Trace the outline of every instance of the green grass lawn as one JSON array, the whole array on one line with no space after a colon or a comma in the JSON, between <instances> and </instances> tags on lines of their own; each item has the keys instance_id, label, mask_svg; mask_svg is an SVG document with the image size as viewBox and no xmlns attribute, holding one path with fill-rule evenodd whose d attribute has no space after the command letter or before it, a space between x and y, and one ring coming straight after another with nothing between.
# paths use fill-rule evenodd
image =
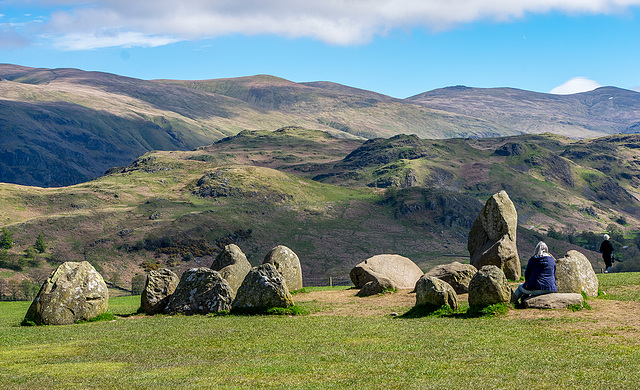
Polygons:
<instances>
[{"instance_id":1,"label":"green grass lawn","mask_svg":"<svg viewBox=\"0 0 640 390\"><path fill-rule=\"evenodd\" d=\"M86 389L103 388L126 389L167 388L270 388L325 389L345 388L398 389L636 389L640 380L640 347L638 339L588 331L591 319L564 318L523 320L504 317L482 318L417 318L314 316L132 316L111 321L64 326L25 327L18 326L28 307L28 302L0 302L0 389ZM110 300L110 312L119 315L130 315L138 309L140 297L117 297ZM619 285L639 287L640 276L636 274L599 275L603 288ZM625 283L614 281L618 275Z\"/></svg>"}]
</instances>

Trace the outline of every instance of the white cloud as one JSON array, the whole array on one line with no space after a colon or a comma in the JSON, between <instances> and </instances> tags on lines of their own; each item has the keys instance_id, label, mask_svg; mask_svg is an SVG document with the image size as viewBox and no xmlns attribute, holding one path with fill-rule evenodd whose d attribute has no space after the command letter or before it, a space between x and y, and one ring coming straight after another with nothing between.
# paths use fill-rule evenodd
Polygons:
<instances>
[{"instance_id":1,"label":"white cloud","mask_svg":"<svg viewBox=\"0 0 640 390\"><path fill-rule=\"evenodd\" d=\"M60 38L57 45L63 46L71 42L68 49L106 45L124 44L124 40L95 40L96 31L118 31L121 38L132 37L131 45L138 45L141 36L156 37L173 37L169 40L188 40L234 34L272 34L295 38L306 37L332 44L343 45L366 43L378 35L383 35L392 29L420 27L435 31L478 20L507 21L523 17L527 12L540 14L553 11L565 13L605 13L620 12L631 6L640 5L640 0L411 0L400 1L382 0L163 0L147 1L95 0L89 3L77 0L55 0L56 4L64 6L66 10L52 14L48 24L48 33ZM84 36L88 44L78 43Z\"/></svg>"},{"instance_id":2,"label":"white cloud","mask_svg":"<svg viewBox=\"0 0 640 390\"><path fill-rule=\"evenodd\" d=\"M88 50L107 47L154 47L161 46L176 42L177 39L170 37L154 36L150 36L134 32L102 32L93 34L69 34L59 38L56 41L56 46L68 50Z\"/></svg>"},{"instance_id":3,"label":"white cloud","mask_svg":"<svg viewBox=\"0 0 640 390\"><path fill-rule=\"evenodd\" d=\"M590 91L595 89L601 87L601 85L595 81L584 77L574 77L561 85L554 88L549 93L556 94L572 94Z\"/></svg>"}]
</instances>

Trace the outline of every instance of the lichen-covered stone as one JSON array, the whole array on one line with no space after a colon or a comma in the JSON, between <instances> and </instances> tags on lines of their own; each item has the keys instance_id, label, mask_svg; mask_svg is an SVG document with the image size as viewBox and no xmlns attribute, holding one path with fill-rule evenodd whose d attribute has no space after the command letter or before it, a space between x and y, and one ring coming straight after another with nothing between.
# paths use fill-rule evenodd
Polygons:
<instances>
[{"instance_id":1,"label":"lichen-covered stone","mask_svg":"<svg viewBox=\"0 0 640 390\"><path fill-rule=\"evenodd\" d=\"M366 283L360 290L357 294L357 296L363 297L375 295L380 294L386 291L393 291L398 290L394 283L390 280L384 277L378 276L373 280Z\"/></svg>"},{"instance_id":2,"label":"lichen-covered stone","mask_svg":"<svg viewBox=\"0 0 640 390\"><path fill-rule=\"evenodd\" d=\"M40 325L62 325L73 324L81 320L88 320L106 312L109 298L107 287L102 277L89 262L65 262L56 269L43 284L38 294L32 303L25 317L25 321L30 321Z\"/></svg>"},{"instance_id":3,"label":"lichen-covered stone","mask_svg":"<svg viewBox=\"0 0 640 390\"><path fill-rule=\"evenodd\" d=\"M408 258L399 255L391 254L381 254L369 258L355 266L350 272L350 278L356 288L361 288L367 283L381 277L387 278L398 288L414 288L417 281L424 274L420 268L412 261Z\"/></svg>"},{"instance_id":4,"label":"lichen-covered stone","mask_svg":"<svg viewBox=\"0 0 640 390\"><path fill-rule=\"evenodd\" d=\"M176 289L163 312L167 314L175 314L179 313L187 315L202 314L206 314L230 310L232 302L232 294L230 286L217 271L202 267L190 269L184 272Z\"/></svg>"},{"instance_id":5,"label":"lichen-covered stone","mask_svg":"<svg viewBox=\"0 0 640 390\"><path fill-rule=\"evenodd\" d=\"M503 271L495 265L488 265L482 267L474 276L469 284L468 299L470 307L485 307L493 304L514 302L514 297L513 292Z\"/></svg>"},{"instance_id":6,"label":"lichen-covered stone","mask_svg":"<svg viewBox=\"0 0 640 390\"><path fill-rule=\"evenodd\" d=\"M556 282L559 293L579 293L584 292L587 296L596 297L598 294L599 282L591 264L587 258L581 253L575 250L570 250L564 257L556 260Z\"/></svg>"},{"instance_id":7,"label":"lichen-covered stone","mask_svg":"<svg viewBox=\"0 0 640 390\"><path fill-rule=\"evenodd\" d=\"M215 259L210 268L219 272L222 277L227 281L232 290L232 297L234 298L237 291L250 269L252 268L246 257L246 256L238 246L234 244L231 244L224 247L223 251Z\"/></svg>"},{"instance_id":8,"label":"lichen-covered stone","mask_svg":"<svg viewBox=\"0 0 640 390\"><path fill-rule=\"evenodd\" d=\"M584 299L582 295L577 293L551 293L549 294L545 294L524 299L523 304L524 308L551 309L562 309L567 308L572 305L583 305Z\"/></svg>"},{"instance_id":9,"label":"lichen-covered stone","mask_svg":"<svg viewBox=\"0 0 640 390\"><path fill-rule=\"evenodd\" d=\"M447 306L457 311L458 306L458 300L456 292L450 284L436 277L429 276L425 274L418 281L415 286L416 294L416 306L425 305L436 307Z\"/></svg>"},{"instance_id":10,"label":"lichen-covered stone","mask_svg":"<svg viewBox=\"0 0 640 390\"><path fill-rule=\"evenodd\" d=\"M477 268L469 264L463 264L459 262L453 262L451 263L437 266L428 271L425 275L437 278L448 283L454 289L457 294L463 294L468 292L468 287L471 280L477 271Z\"/></svg>"},{"instance_id":11,"label":"lichen-covered stone","mask_svg":"<svg viewBox=\"0 0 640 390\"><path fill-rule=\"evenodd\" d=\"M303 288L303 283L302 272L299 258L291 249L283 245L279 245L272 249L264 258L263 264L272 264L276 269L283 276L290 291L294 291Z\"/></svg>"},{"instance_id":12,"label":"lichen-covered stone","mask_svg":"<svg viewBox=\"0 0 640 390\"><path fill-rule=\"evenodd\" d=\"M488 199L484 207L474 222L470 231L468 239L468 250L470 254L470 263L478 269L486 265L494 265L500 268L509 280L519 280L521 273L521 266L516 245L517 213L514 205L505 191L500 191Z\"/></svg>"},{"instance_id":13,"label":"lichen-covered stone","mask_svg":"<svg viewBox=\"0 0 640 390\"><path fill-rule=\"evenodd\" d=\"M251 269L238 290L233 305L233 310L243 311L248 310L263 311L275 307L280 307L285 308L293 305L294 303L284 278L276 269L272 264L267 263Z\"/></svg>"},{"instance_id":14,"label":"lichen-covered stone","mask_svg":"<svg viewBox=\"0 0 640 390\"><path fill-rule=\"evenodd\" d=\"M180 279L175 273L168 269L164 268L162 269L150 271L147 277L144 290L141 295L141 306L146 313L153 315L162 312L176 289Z\"/></svg>"}]
</instances>

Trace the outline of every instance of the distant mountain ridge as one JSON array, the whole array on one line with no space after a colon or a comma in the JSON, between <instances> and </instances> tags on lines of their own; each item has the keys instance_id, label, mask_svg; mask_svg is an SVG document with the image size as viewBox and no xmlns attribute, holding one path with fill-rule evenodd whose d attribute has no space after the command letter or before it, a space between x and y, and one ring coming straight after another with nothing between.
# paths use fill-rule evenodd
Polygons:
<instances>
[{"instance_id":1,"label":"distant mountain ridge","mask_svg":"<svg viewBox=\"0 0 640 390\"><path fill-rule=\"evenodd\" d=\"M165 80L142 80L99 72L90 72L74 69L40 69L0 63L0 182L40 186L61 186L83 182L99 176L111 167L129 164L142 154L152 150L187 150L206 145L244 130L274 130L286 126L299 126L326 131L337 137L360 139L387 138L400 134L413 134L426 139L459 138L479 138L548 132L575 138L586 138L618 133L634 133L640 131L640 93L609 87L581 94L563 96L538 93L508 88L481 89L465 87L450 87L427 92L405 99L398 99L377 93L329 82L296 83L273 76L263 75L226 79L191 81Z\"/></svg>"}]
</instances>

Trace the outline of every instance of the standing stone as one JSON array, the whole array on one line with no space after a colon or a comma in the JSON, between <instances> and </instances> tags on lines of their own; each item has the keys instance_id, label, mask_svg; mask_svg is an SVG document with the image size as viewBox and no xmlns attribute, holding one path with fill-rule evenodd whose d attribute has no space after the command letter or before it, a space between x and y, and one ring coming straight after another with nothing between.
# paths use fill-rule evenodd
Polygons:
<instances>
[{"instance_id":1,"label":"standing stone","mask_svg":"<svg viewBox=\"0 0 640 390\"><path fill-rule=\"evenodd\" d=\"M439 278L423 275L418 281L415 286L416 292L416 306L427 305L433 307L449 306L454 310L457 310L458 304L457 294L451 285Z\"/></svg>"},{"instance_id":2,"label":"standing stone","mask_svg":"<svg viewBox=\"0 0 640 390\"><path fill-rule=\"evenodd\" d=\"M469 292L468 300L470 307L484 307L495 304L502 303L508 303L512 301L513 292L503 271L495 265L488 265L481 268L472 279L469 285Z\"/></svg>"},{"instance_id":3,"label":"standing stone","mask_svg":"<svg viewBox=\"0 0 640 390\"><path fill-rule=\"evenodd\" d=\"M454 289L457 294L463 294L468 292L468 287L471 280L477 271L476 267L469 264L463 264L459 262L452 262L451 264L439 265L433 268L424 275L435 277L448 283Z\"/></svg>"},{"instance_id":4,"label":"standing stone","mask_svg":"<svg viewBox=\"0 0 640 390\"><path fill-rule=\"evenodd\" d=\"M302 274L300 262L298 257L292 250L285 246L279 245L272 249L265 257L263 264L272 264L276 269L283 276L290 291L294 291L303 288Z\"/></svg>"},{"instance_id":5,"label":"standing stone","mask_svg":"<svg viewBox=\"0 0 640 390\"><path fill-rule=\"evenodd\" d=\"M172 294L173 294L177 287L180 280L176 274L168 269L164 268L162 269L150 271L147 277L144 290L141 295L141 305L147 314L153 315L162 312L168 303Z\"/></svg>"},{"instance_id":6,"label":"standing stone","mask_svg":"<svg viewBox=\"0 0 640 390\"><path fill-rule=\"evenodd\" d=\"M38 294L31 305L25 317L25 321L31 321L39 325L64 325L73 324L81 320L88 320L106 312L109 298L107 287L102 277L89 262L65 262L56 269L43 284Z\"/></svg>"},{"instance_id":7,"label":"standing stone","mask_svg":"<svg viewBox=\"0 0 640 390\"><path fill-rule=\"evenodd\" d=\"M392 281L386 278L380 276L373 280L366 283L360 290L357 294L357 296L363 297L375 295L380 294L386 291L393 291L397 290L397 288Z\"/></svg>"},{"instance_id":8,"label":"standing stone","mask_svg":"<svg viewBox=\"0 0 640 390\"><path fill-rule=\"evenodd\" d=\"M233 309L239 311L265 311L270 308L277 307L285 308L294 305L293 300L288 288L285 280L272 264L267 263L251 269L243 282L236 295L233 305Z\"/></svg>"},{"instance_id":9,"label":"standing stone","mask_svg":"<svg viewBox=\"0 0 640 390\"><path fill-rule=\"evenodd\" d=\"M599 282L591 264L587 258L581 253L575 250L571 250L562 258L556 260L556 282L559 293L579 293L583 292L588 296L594 297L598 296Z\"/></svg>"},{"instance_id":10,"label":"standing stone","mask_svg":"<svg viewBox=\"0 0 640 390\"><path fill-rule=\"evenodd\" d=\"M250 269L252 268L246 257L246 256L238 246L234 244L230 244L225 246L222 252L215 259L210 268L219 272L222 277L227 281L232 290L232 297L234 298L237 291Z\"/></svg>"},{"instance_id":11,"label":"standing stone","mask_svg":"<svg viewBox=\"0 0 640 390\"><path fill-rule=\"evenodd\" d=\"M350 278L356 288L362 288L366 283L376 280L380 277L388 278L398 288L414 288L417 281L424 274L420 268L411 260L403 256L392 254L382 254L371 257L355 266L350 272Z\"/></svg>"},{"instance_id":12,"label":"standing stone","mask_svg":"<svg viewBox=\"0 0 640 390\"><path fill-rule=\"evenodd\" d=\"M468 248L470 255L470 263L478 269L486 265L494 265L500 268L509 280L519 280L521 273L521 267L516 245L517 213L514 205L505 191L501 191L489 198L471 228L468 239Z\"/></svg>"},{"instance_id":13,"label":"standing stone","mask_svg":"<svg viewBox=\"0 0 640 390\"><path fill-rule=\"evenodd\" d=\"M218 272L204 267L190 269L184 272L176 289L163 312L167 314L174 314L179 313L187 315L214 313L231 309L232 298L231 297L231 289L226 281L221 276Z\"/></svg>"}]
</instances>

